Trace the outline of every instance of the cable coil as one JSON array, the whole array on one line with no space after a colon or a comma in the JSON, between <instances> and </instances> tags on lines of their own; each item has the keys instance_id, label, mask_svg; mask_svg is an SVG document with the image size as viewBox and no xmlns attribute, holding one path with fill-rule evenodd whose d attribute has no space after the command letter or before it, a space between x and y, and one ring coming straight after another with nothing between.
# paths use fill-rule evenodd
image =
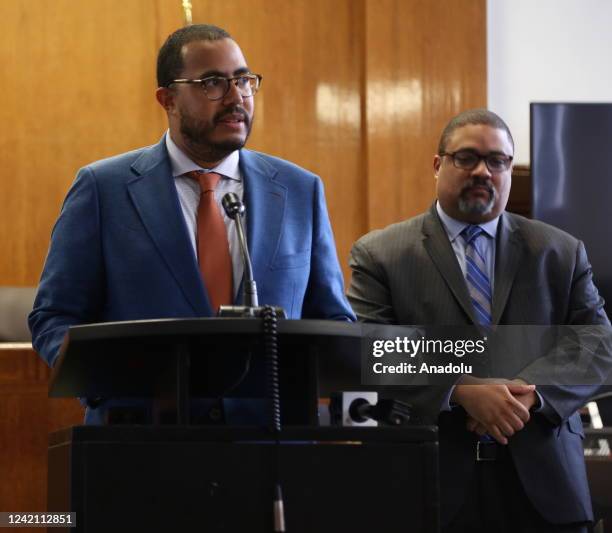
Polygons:
<instances>
[{"instance_id":1,"label":"cable coil","mask_svg":"<svg viewBox=\"0 0 612 533\"><path fill-rule=\"evenodd\" d=\"M264 343L264 351L267 365L267 383L270 401L270 418L271 428L275 433L280 433L281 429L281 420L279 374L278 351L278 322L276 310L270 305L264 306L262 315L263 321Z\"/></svg>"}]
</instances>

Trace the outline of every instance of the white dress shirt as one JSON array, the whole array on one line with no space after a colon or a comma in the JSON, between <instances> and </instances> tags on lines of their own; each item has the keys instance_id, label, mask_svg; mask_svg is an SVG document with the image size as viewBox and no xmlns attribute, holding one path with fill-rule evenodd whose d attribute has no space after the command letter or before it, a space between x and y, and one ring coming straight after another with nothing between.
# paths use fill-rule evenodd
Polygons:
<instances>
[{"instance_id":1,"label":"white dress shirt","mask_svg":"<svg viewBox=\"0 0 612 533\"><path fill-rule=\"evenodd\" d=\"M191 178L184 176L187 172L195 171L214 172L222 175L214 192L216 201L223 216L227 231L232 267L234 295L236 295L242 280L244 268L236 229L234 221L227 217L221 203L223 196L229 192L234 192L242 201L244 194L244 185L239 166L239 151L237 150L231 153L214 168L204 169L191 160L172 140L168 131L165 138L173 176L183 215L197 262L197 213L201 190L198 182ZM245 226L247 221L243 219Z\"/></svg>"}]
</instances>

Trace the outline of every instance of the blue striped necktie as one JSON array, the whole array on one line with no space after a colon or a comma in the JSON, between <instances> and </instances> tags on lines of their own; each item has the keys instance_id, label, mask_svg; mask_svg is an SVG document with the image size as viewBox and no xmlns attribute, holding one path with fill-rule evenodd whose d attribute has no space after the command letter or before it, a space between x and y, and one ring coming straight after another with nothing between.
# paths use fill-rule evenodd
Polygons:
<instances>
[{"instance_id":1,"label":"blue striped necktie","mask_svg":"<svg viewBox=\"0 0 612 533\"><path fill-rule=\"evenodd\" d=\"M484 232L480 226L474 225L469 225L462 231L461 235L465 243L466 275L466 280L468 289L475 312L475 315L478 323L484 325L491 325L492 321L491 307L492 297L491 284L487 273L488 271L483 250L482 244L482 239L479 239ZM482 238L487 238L485 234Z\"/></svg>"},{"instance_id":2,"label":"blue striped necktie","mask_svg":"<svg viewBox=\"0 0 612 533\"><path fill-rule=\"evenodd\" d=\"M491 286L482 245L479 246L479 238L483 235L484 231L480 226L474 225L468 225L464 229L461 234L465 244L466 274L466 279L477 322L482 325L491 325L492 321L491 308L492 295ZM479 443L488 443L495 442L493 438L488 434L478 436ZM487 238L485 234L482 238Z\"/></svg>"}]
</instances>

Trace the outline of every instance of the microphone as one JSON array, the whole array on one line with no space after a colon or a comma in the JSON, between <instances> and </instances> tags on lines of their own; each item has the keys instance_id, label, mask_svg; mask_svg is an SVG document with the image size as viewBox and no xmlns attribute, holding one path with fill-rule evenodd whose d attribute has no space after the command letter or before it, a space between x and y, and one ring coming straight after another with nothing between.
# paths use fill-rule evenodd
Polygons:
<instances>
[{"instance_id":1,"label":"microphone","mask_svg":"<svg viewBox=\"0 0 612 533\"><path fill-rule=\"evenodd\" d=\"M374 405L370 404L365 398L355 398L349 407L349 415L352 420L359 423L363 423L370 419L374 420L383 424L395 426L407 424L410 420L412 415L411 410L411 406L401 401L392 399L381 399Z\"/></svg>"},{"instance_id":2,"label":"microphone","mask_svg":"<svg viewBox=\"0 0 612 533\"><path fill-rule=\"evenodd\" d=\"M243 289L245 306L252 308L258 307L258 297L256 283L253 277L252 265L250 257L242 220L246 209L243 203L235 193L229 192L222 197L222 205L228 217L235 221L245 272L245 279Z\"/></svg>"}]
</instances>

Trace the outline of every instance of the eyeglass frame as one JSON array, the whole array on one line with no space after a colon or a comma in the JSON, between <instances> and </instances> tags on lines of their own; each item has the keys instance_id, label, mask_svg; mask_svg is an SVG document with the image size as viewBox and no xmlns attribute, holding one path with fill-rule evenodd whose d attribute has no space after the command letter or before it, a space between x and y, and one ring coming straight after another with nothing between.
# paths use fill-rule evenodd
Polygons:
<instances>
[{"instance_id":1,"label":"eyeglass frame","mask_svg":"<svg viewBox=\"0 0 612 533\"><path fill-rule=\"evenodd\" d=\"M509 170L513 161L513 156L505 154L502 152L491 152L485 155L480 154L476 151L465 148L464 149L460 149L454 152L442 152L438 154L441 157L446 156L450 156L454 167L461 170L473 170L478 167L481 161L484 161L487 168L491 173L500 173ZM455 155L462 152L466 152L473 155L477 158L475 165L470 168L461 167L456 164ZM504 169L498 170L494 170L490 168L487 158L494 155L501 156L507 159L507 163Z\"/></svg>"},{"instance_id":2,"label":"eyeglass frame","mask_svg":"<svg viewBox=\"0 0 612 533\"><path fill-rule=\"evenodd\" d=\"M231 86L230 82L234 82L234 86L236 86L236 80L243 78L247 78L256 80L256 84L255 88L250 95L244 95L240 93L242 97L247 98L254 96L258 91L263 80L263 75L252 73L244 73L235 76L229 77L213 75L198 79L174 79L165 86L169 88L173 84L199 84L207 98L212 101L217 101L223 99L229 93ZM205 87L203 85L204 82L211 79L221 79L227 82L227 88L224 94L217 98L210 98Z\"/></svg>"}]
</instances>

